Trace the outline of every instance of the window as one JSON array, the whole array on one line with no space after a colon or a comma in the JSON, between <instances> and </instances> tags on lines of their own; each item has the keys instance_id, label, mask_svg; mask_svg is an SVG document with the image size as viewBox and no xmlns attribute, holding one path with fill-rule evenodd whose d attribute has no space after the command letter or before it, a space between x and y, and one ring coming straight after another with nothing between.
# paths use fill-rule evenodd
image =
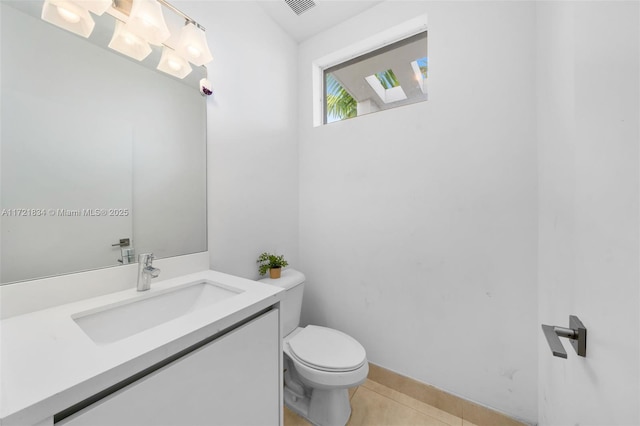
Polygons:
<instances>
[{"instance_id":1,"label":"window","mask_svg":"<svg viewBox=\"0 0 640 426\"><path fill-rule=\"evenodd\" d=\"M427 92L426 88L428 60L427 51L427 32L423 31L417 34L330 67L323 69L324 93L324 115L323 120L325 124L379 111L427 100Z\"/></svg>"}]
</instances>

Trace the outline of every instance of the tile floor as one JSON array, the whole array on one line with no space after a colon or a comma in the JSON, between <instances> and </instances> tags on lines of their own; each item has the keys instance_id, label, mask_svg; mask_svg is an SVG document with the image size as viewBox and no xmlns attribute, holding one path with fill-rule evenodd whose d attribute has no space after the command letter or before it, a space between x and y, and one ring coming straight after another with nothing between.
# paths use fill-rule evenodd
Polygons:
<instances>
[{"instance_id":1,"label":"tile floor","mask_svg":"<svg viewBox=\"0 0 640 426\"><path fill-rule=\"evenodd\" d=\"M347 426L475 426L474 424L403 394L369 379L365 383L358 387L350 390L352 413ZM284 426L308 426L311 424L285 407Z\"/></svg>"}]
</instances>

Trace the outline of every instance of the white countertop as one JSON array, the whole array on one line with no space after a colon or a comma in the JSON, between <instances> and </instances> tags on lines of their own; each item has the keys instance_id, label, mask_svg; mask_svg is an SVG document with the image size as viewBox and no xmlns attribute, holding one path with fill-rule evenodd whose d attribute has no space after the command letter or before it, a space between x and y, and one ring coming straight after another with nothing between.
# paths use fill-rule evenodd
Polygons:
<instances>
[{"instance_id":1,"label":"white countertop","mask_svg":"<svg viewBox=\"0 0 640 426\"><path fill-rule=\"evenodd\" d=\"M283 289L215 271L204 271L172 279L152 282L151 290L137 293L136 288L13 317L0 321L0 424L4 426L35 424L156 363L210 336L279 301ZM173 287L201 280L207 280L224 284L243 290L240 294L134 335L106 345L99 345L89 338L72 318L73 314L148 295Z\"/></svg>"}]
</instances>

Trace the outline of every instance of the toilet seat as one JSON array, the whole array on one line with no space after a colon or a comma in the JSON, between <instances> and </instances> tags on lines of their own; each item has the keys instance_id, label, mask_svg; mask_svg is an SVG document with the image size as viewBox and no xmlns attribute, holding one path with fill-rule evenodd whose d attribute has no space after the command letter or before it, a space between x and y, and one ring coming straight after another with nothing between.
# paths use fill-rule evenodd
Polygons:
<instances>
[{"instance_id":1,"label":"toilet seat","mask_svg":"<svg viewBox=\"0 0 640 426\"><path fill-rule=\"evenodd\" d=\"M350 336L337 330L320 326L308 325L286 342L290 350L289 355L297 361L305 366L316 370L328 372L347 372L354 371L362 367L366 362L366 351L359 342Z\"/></svg>"}]
</instances>

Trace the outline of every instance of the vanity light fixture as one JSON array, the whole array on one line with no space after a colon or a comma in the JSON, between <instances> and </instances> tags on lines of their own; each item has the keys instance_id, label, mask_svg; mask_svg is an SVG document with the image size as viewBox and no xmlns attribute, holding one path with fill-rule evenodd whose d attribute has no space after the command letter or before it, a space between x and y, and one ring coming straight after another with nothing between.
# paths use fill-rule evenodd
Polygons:
<instances>
[{"instance_id":1,"label":"vanity light fixture","mask_svg":"<svg viewBox=\"0 0 640 426\"><path fill-rule=\"evenodd\" d=\"M95 22L90 15L87 10L79 6L76 2L69 0L45 0L41 15L41 19L62 28L86 38L91 34L95 26Z\"/></svg>"},{"instance_id":2,"label":"vanity light fixture","mask_svg":"<svg viewBox=\"0 0 640 426\"><path fill-rule=\"evenodd\" d=\"M162 56L158 65L157 69L181 79L185 77L192 72L192 68L186 60L174 50L166 46L163 46Z\"/></svg>"},{"instance_id":3,"label":"vanity light fixture","mask_svg":"<svg viewBox=\"0 0 640 426\"><path fill-rule=\"evenodd\" d=\"M41 16L43 20L87 38L89 37L95 27L95 23L89 11L99 16L107 12L116 19L114 33L108 46L123 54L140 61L146 58L153 50L149 44L162 46L163 51L157 69L181 79L193 71L189 62L197 66L202 66L213 59L204 32L205 28L165 0L44 0ZM166 41L172 36L163 17L162 5L185 19L185 24L177 38L176 50L172 41L169 48Z\"/></svg>"},{"instance_id":4,"label":"vanity light fixture","mask_svg":"<svg viewBox=\"0 0 640 426\"><path fill-rule=\"evenodd\" d=\"M113 36L108 46L109 47L123 54L140 61L144 59L153 51L147 42L131 32L127 29L127 25L117 20Z\"/></svg>"},{"instance_id":5,"label":"vanity light fixture","mask_svg":"<svg viewBox=\"0 0 640 426\"><path fill-rule=\"evenodd\" d=\"M196 23L189 20L181 30L177 51L181 56L196 66L201 66L209 62L213 59L207 43L205 34L202 28Z\"/></svg>"},{"instance_id":6,"label":"vanity light fixture","mask_svg":"<svg viewBox=\"0 0 640 426\"><path fill-rule=\"evenodd\" d=\"M141 37L151 44L159 46L169 38L171 34L165 22L160 4L155 0L135 0L132 6L127 25L129 31Z\"/></svg>"}]
</instances>

